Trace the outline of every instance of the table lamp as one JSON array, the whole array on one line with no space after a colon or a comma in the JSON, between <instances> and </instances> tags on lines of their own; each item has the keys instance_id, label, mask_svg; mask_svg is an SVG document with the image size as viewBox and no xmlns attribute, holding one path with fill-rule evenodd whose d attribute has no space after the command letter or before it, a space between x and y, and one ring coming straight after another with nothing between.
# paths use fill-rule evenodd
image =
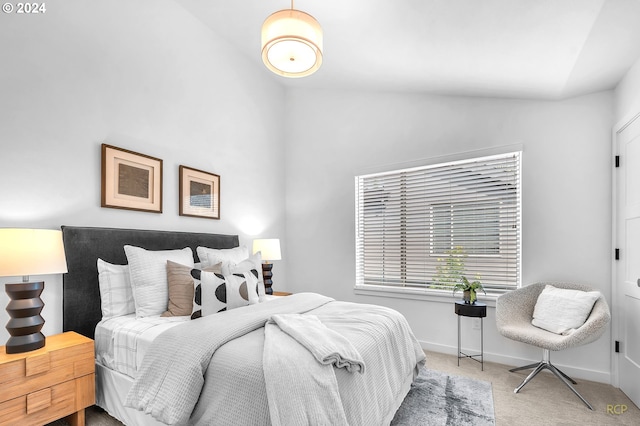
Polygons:
<instances>
[{"instance_id":1,"label":"table lamp","mask_svg":"<svg viewBox=\"0 0 640 426\"><path fill-rule=\"evenodd\" d=\"M39 297L44 288L44 281L30 282L29 275L41 275L63 273L67 273L67 268L61 231L37 229L19 229L1 228L0 233L0 276L23 276L23 283L5 284L5 290L10 299L9 303L6 308L10 318L6 328L11 336L5 346L7 354L22 353L41 348L45 345L45 337L40 331L46 321L39 315L45 305Z\"/></svg>"},{"instance_id":2,"label":"table lamp","mask_svg":"<svg viewBox=\"0 0 640 426\"><path fill-rule=\"evenodd\" d=\"M265 293L270 295L273 293L272 286L272 270L273 264L269 261L277 260L281 260L280 239L257 239L253 241L253 255L259 251L261 252L261 256L264 261L262 265L263 275L263 279L265 287Z\"/></svg>"}]
</instances>

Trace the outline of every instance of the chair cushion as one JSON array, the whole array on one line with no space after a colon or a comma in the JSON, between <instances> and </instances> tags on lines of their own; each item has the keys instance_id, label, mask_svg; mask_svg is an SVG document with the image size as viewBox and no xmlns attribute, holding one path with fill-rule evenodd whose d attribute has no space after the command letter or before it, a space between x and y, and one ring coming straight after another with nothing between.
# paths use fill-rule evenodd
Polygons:
<instances>
[{"instance_id":1,"label":"chair cushion","mask_svg":"<svg viewBox=\"0 0 640 426\"><path fill-rule=\"evenodd\" d=\"M601 294L597 291L589 291L589 292L578 290L557 288L547 284L538 297L534 310L532 325L557 334L568 335L572 333L584 323L592 310L594 304Z\"/></svg>"}]
</instances>

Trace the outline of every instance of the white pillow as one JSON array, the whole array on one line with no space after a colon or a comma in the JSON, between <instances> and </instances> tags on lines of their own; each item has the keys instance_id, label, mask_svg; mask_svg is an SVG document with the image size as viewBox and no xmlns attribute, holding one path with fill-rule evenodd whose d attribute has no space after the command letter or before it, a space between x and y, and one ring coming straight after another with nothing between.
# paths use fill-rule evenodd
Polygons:
<instances>
[{"instance_id":1,"label":"white pillow","mask_svg":"<svg viewBox=\"0 0 640 426\"><path fill-rule=\"evenodd\" d=\"M253 297L255 292L250 292L250 304L261 302L265 301L265 289L263 277L261 253L259 250L258 252L236 264L229 262L224 262L222 265L222 274L225 275L251 273L256 277L256 284L257 298Z\"/></svg>"},{"instance_id":2,"label":"white pillow","mask_svg":"<svg viewBox=\"0 0 640 426\"><path fill-rule=\"evenodd\" d=\"M205 268L220 263L228 262L234 264L238 263L249 257L249 252L247 246L242 246L229 249L214 249L200 246L195 249L204 269Z\"/></svg>"},{"instance_id":3,"label":"white pillow","mask_svg":"<svg viewBox=\"0 0 640 426\"><path fill-rule=\"evenodd\" d=\"M194 268L194 263L192 251L189 247L179 250L170 250L152 251L125 244L124 249L128 260L130 277L137 318L158 315L166 311L168 306L168 286L166 265L167 260Z\"/></svg>"},{"instance_id":4,"label":"white pillow","mask_svg":"<svg viewBox=\"0 0 640 426\"><path fill-rule=\"evenodd\" d=\"M111 264L101 259L97 259L97 266L101 302L102 318L109 318L131 314L135 312L135 307L129 275L129 269L128 265L119 265Z\"/></svg>"},{"instance_id":5,"label":"white pillow","mask_svg":"<svg viewBox=\"0 0 640 426\"><path fill-rule=\"evenodd\" d=\"M534 310L532 325L557 334L568 335L572 333L584 323L592 310L594 304L601 294L597 291L592 291L588 292L579 290L557 288L551 285L546 285L537 300Z\"/></svg>"}]
</instances>

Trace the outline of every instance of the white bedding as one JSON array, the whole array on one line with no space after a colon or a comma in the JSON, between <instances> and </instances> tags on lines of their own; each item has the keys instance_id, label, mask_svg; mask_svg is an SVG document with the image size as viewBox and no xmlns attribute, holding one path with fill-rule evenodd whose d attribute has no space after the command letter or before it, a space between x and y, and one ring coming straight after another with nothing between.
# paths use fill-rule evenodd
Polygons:
<instances>
[{"instance_id":1,"label":"white bedding","mask_svg":"<svg viewBox=\"0 0 640 426\"><path fill-rule=\"evenodd\" d=\"M96 405L105 410L108 414L121 422L125 425L136 426L167 426L140 411L137 411L130 408L124 407L124 400L133 383L133 378L106 367L96 361Z\"/></svg>"},{"instance_id":2,"label":"white bedding","mask_svg":"<svg viewBox=\"0 0 640 426\"><path fill-rule=\"evenodd\" d=\"M191 319L187 316L179 317L164 317L155 316L136 319L135 314L122 316L104 319L97 324L95 332L95 344L96 360L104 366L134 378L150 344L157 336L166 330Z\"/></svg>"},{"instance_id":3,"label":"white bedding","mask_svg":"<svg viewBox=\"0 0 640 426\"><path fill-rule=\"evenodd\" d=\"M128 394L125 406L138 408L169 424L193 424L198 425L221 424L271 424L269 402L274 395L267 392L266 375L263 371L263 354L266 349L264 323L275 314L309 313L317 316L325 325L348 338L354 345L366 365L366 374L349 373L344 369L332 369L337 381L339 397L348 423L354 425L388 425L408 391L411 383L424 359L424 354L403 316L396 311L379 306L340 302L313 293L300 293L273 302L251 305L200 318L190 324L182 324L163 333L153 342ZM298 381L313 380L301 376ZM231 345L235 351L225 351ZM306 396L313 398L318 395L313 393ZM273 385L278 389L276 377ZM191 343L202 342L202 346Z\"/></svg>"},{"instance_id":4,"label":"white bedding","mask_svg":"<svg viewBox=\"0 0 640 426\"><path fill-rule=\"evenodd\" d=\"M154 316L136 319L136 315L134 313L127 315L102 319L97 325L95 331L95 358L103 366L133 378L137 377L136 373L151 342L162 332L180 323L191 320L189 316L167 317ZM265 300L276 300L279 296L265 295Z\"/></svg>"},{"instance_id":5,"label":"white bedding","mask_svg":"<svg viewBox=\"0 0 640 426\"><path fill-rule=\"evenodd\" d=\"M379 371L375 374L367 374L357 380L352 380L353 374L340 370L335 372L340 394L345 394L344 409L350 424L387 425L406 394L424 355L411 332L402 336L371 320L369 313L387 314L386 308L337 302L333 302L313 311L325 325L342 333L358 344L358 349L366 356L369 372ZM271 424L263 365L264 328L259 328L226 343L215 352L206 371L206 380L200 399L189 419L188 424L210 424L216 418L215 424ZM127 424L146 425L157 425L158 421L140 411L125 407L124 401L136 377L141 374L145 354L155 354L152 342L165 331L178 341L176 333L179 329L169 330L189 320L189 317L168 318L152 317L135 319L134 315L100 321L95 332L98 388L96 392L96 403L112 415ZM224 315L215 314L211 319L234 318L244 310L272 310L265 303L229 311ZM277 305L296 301L295 297L279 298ZM200 329L206 317L193 322ZM392 370L386 364L390 358L395 360ZM404 318L398 318L404 327L408 327ZM226 321L213 328L217 331ZM182 341L182 347L192 346ZM186 357L180 357L182 366ZM188 348L188 353L196 348ZM181 328L178 335L184 334ZM191 342L200 339L187 339Z\"/></svg>"}]
</instances>

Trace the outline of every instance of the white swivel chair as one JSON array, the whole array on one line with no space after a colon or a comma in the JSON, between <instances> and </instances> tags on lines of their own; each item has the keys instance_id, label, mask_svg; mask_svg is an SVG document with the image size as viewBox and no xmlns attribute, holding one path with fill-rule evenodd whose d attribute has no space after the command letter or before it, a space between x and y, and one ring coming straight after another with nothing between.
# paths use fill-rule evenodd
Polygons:
<instances>
[{"instance_id":1,"label":"white swivel chair","mask_svg":"<svg viewBox=\"0 0 640 426\"><path fill-rule=\"evenodd\" d=\"M532 368L534 369L513 392L517 393L543 369L548 369L557 377L593 411L593 408L578 392L572 385L577 383L550 362L550 351L557 351L586 344L595 341L606 331L610 318L610 311L604 296L599 296L584 324L569 335L563 335L552 333L531 324L535 307L538 297L547 284L560 288L587 291L594 291L589 286L567 283L535 283L502 295L497 299L496 308L496 320L498 331L507 338L532 345L543 349L543 357L541 362L509 370L512 372Z\"/></svg>"}]
</instances>

